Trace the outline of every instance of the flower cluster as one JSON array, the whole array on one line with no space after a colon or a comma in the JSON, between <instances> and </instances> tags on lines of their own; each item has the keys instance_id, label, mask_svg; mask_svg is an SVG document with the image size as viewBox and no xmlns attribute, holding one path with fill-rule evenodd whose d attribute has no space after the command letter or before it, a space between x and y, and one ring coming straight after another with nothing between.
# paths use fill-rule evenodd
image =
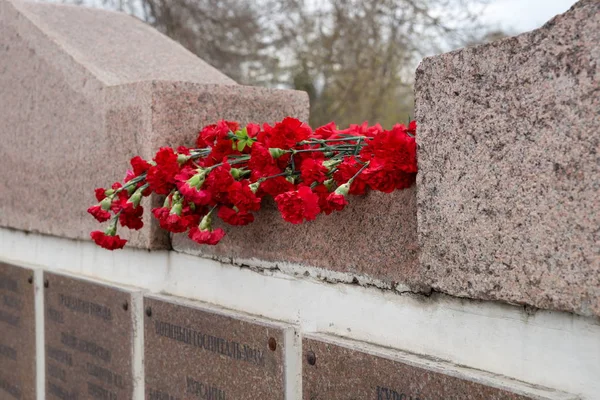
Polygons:
<instances>
[{"instance_id":1,"label":"flower cluster","mask_svg":"<svg viewBox=\"0 0 600 400\"><path fill-rule=\"evenodd\" d=\"M379 125L351 125L348 129L338 130L332 122L313 131L308 125L296 119L288 117L273 125L249 124L242 128L237 122L223 121L206 127L199 132L195 147L161 148L150 162L137 156L131 159L131 169L127 173L123 183L116 182L108 189L96 188L97 204L87 210L99 222L110 221L107 230L91 232L91 237L98 245L111 250L122 248L127 241L117 235L117 225L137 230L143 227L141 199L153 193L165 196L163 207L151 210L163 229L176 233L187 232L190 238L200 244L217 244L226 233L220 228L214 229L212 222L216 216L229 225L245 225L253 222L263 197L272 195L284 220L296 224L315 219L319 214L342 210L347 204L347 194L362 195L369 189L387 193L412 186L417 170L415 134L417 124L413 121L407 126L399 124L386 131Z\"/></svg>"}]
</instances>

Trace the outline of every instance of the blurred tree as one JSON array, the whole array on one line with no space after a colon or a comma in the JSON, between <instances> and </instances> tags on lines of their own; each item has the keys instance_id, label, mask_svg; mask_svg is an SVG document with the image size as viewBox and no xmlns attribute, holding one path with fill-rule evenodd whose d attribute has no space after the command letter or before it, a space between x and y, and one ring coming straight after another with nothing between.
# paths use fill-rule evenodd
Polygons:
<instances>
[{"instance_id":1,"label":"blurred tree","mask_svg":"<svg viewBox=\"0 0 600 400\"><path fill-rule=\"evenodd\" d=\"M302 90L309 81L316 90L311 97L311 123L318 125L334 120L342 126L367 120L389 127L397 122L407 120L413 109L413 73L415 65L424 54L436 53L446 48L462 44L479 28L470 7L475 1L452 0L324 0L308 5L300 0L285 0L296 19L284 26L294 33L285 36L295 38L292 47L295 61L292 65L295 87ZM299 76L303 86L296 85Z\"/></svg>"},{"instance_id":2,"label":"blurred tree","mask_svg":"<svg viewBox=\"0 0 600 400\"><path fill-rule=\"evenodd\" d=\"M86 3L100 1L104 7L126 11L143 19L240 83L276 87L289 87L307 91L311 101L311 124L318 125L334 120L342 127L366 120L389 127L398 121L405 122L413 109L413 72L418 60L426 55L472 43L473 37L482 37L473 6L486 0L189 0L66 0Z\"/></svg>"}]
</instances>

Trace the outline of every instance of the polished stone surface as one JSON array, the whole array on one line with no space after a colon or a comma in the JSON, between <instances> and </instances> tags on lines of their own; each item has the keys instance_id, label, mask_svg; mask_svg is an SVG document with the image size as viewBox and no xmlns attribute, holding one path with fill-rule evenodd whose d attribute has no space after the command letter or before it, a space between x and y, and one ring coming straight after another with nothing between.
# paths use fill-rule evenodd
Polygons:
<instances>
[{"instance_id":1,"label":"polished stone surface","mask_svg":"<svg viewBox=\"0 0 600 400\"><path fill-rule=\"evenodd\" d=\"M163 298L144 297L145 322L145 385L147 398L168 399L191 399L195 398L221 400L229 399L266 400L284 399L284 357L285 351L284 334L285 326L273 323L180 301L173 298Z\"/></svg>"},{"instance_id":2,"label":"polished stone surface","mask_svg":"<svg viewBox=\"0 0 600 400\"><path fill-rule=\"evenodd\" d=\"M418 228L422 281L436 290L456 296L524 304L546 309L564 310L586 315L600 316L600 91L600 1L581 0L564 14L556 17L539 29L518 36L425 59L418 68L416 79L416 114L419 122L418 147L419 173L417 187Z\"/></svg>"},{"instance_id":3,"label":"polished stone surface","mask_svg":"<svg viewBox=\"0 0 600 400\"><path fill-rule=\"evenodd\" d=\"M33 270L5 263L0 262L0 399L36 400L36 361L34 287Z\"/></svg>"},{"instance_id":4,"label":"polished stone surface","mask_svg":"<svg viewBox=\"0 0 600 400\"><path fill-rule=\"evenodd\" d=\"M132 369L134 322L131 293L126 290L57 274L45 272L44 277L46 371L46 397L72 400L85 399L131 399L133 394L133 374Z\"/></svg>"},{"instance_id":5,"label":"polished stone surface","mask_svg":"<svg viewBox=\"0 0 600 400\"><path fill-rule=\"evenodd\" d=\"M576 396L528 386L518 382L502 379L472 370L455 368L433 360L405 354L371 346L320 335L304 337L303 342L303 400L346 400L350 399L397 400L434 400L449 399L472 400L523 400L532 399L541 400L576 399Z\"/></svg>"}]
</instances>

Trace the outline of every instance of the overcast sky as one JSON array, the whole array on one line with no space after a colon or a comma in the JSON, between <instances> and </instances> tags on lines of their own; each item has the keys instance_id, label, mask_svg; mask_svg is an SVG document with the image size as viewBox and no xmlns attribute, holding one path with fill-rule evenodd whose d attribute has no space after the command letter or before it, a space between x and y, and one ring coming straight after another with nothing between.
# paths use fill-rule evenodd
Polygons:
<instances>
[{"instance_id":1,"label":"overcast sky","mask_svg":"<svg viewBox=\"0 0 600 400\"><path fill-rule=\"evenodd\" d=\"M535 29L539 27L556 15L567 11L577 0L490 0L483 14L484 21L497 26L508 32L516 34Z\"/></svg>"}]
</instances>

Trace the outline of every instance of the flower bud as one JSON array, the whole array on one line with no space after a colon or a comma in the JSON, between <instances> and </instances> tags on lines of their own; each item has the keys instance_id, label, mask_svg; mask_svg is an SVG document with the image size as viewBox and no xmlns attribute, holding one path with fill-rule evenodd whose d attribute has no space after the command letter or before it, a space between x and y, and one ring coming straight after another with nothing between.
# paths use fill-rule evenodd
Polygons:
<instances>
[{"instance_id":1,"label":"flower bud","mask_svg":"<svg viewBox=\"0 0 600 400\"><path fill-rule=\"evenodd\" d=\"M269 148L269 152L274 159L276 159L280 157L286 153L286 151L282 149L278 148Z\"/></svg>"},{"instance_id":2,"label":"flower bud","mask_svg":"<svg viewBox=\"0 0 600 400\"><path fill-rule=\"evenodd\" d=\"M202 230L212 230L212 219L211 212L208 213L208 214L203 217L199 225L199 229Z\"/></svg>"},{"instance_id":3,"label":"flower bud","mask_svg":"<svg viewBox=\"0 0 600 400\"><path fill-rule=\"evenodd\" d=\"M205 180L206 172L204 169L199 169L197 174L193 175L187 182L189 186L198 189L202 186Z\"/></svg>"},{"instance_id":4,"label":"flower bud","mask_svg":"<svg viewBox=\"0 0 600 400\"><path fill-rule=\"evenodd\" d=\"M257 182L250 184L249 187L253 194L254 192L254 195L257 191L260 185L260 182L257 181Z\"/></svg>"},{"instance_id":5,"label":"flower bud","mask_svg":"<svg viewBox=\"0 0 600 400\"><path fill-rule=\"evenodd\" d=\"M191 158L191 156L183 154L178 154L177 156L177 160L180 165L184 164L186 162Z\"/></svg>"},{"instance_id":6,"label":"flower bud","mask_svg":"<svg viewBox=\"0 0 600 400\"><path fill-rule=\"evenodd\" d=\"M323 166L330 170L340 164L341 164L342 160L338 160L340 159L336 160L328 160L323 162Z\"/></svg>"},{"instance_id":7,"label":"flower bud","mask_svg":"<svg viewBox=\"0 0 600 400\"><path fill-rule=\"evenodd\" d=\"M136 189L136 185L132 185L128 186L126 190L127 190L128 194L131 195Z\"/></svg>"},{"instance_id":8,"label":"flower bud","mask_svg":"<svg viewBox=\"0 0 600 400\"><path fill-rule=\"evenodd\" d=\"M176 203L171 207L170 214L175 214L179 216L181 215L182 211L182 204L180 203Z\"/></svg>"},{"instance_id":9,"label":"flower bud","mask_svg":"<svg viewBox=\"0 0 600 400\"><path fill-rule=\"evenodd\" d=\"M246 171L236 168L232 168L230 171L231 174L236 180L242 177L246 174Z\"/></svg>"},{"instance_id":10,"label":"flower bud","mask_svg":"<svg viewBox=\"0 0 600 400\"><path fill-rule=\"evenodd\" d=\"M102 210L106 211L110 210L112 202L112 198L110 197L105 197L100 203Z\"/></svg>"},{"instance_id":11,"label":"flower bud","mask_svg":"<svg viewBox=\"0 0 600 400\"><path fill-rule=\"evenodd\" d=\"M116 223L111 223L105 230L104 233L109 236L115 236L117 230ZM116 222L116 218L115 221Z\"/></svg>"},{"instance_id":12,"label":"flower bud","mask_svg":"<svg viewBox=\"0 0 600 400\"><path fill-rule=\"evenodd\" d=\"M350 186L350 184L348 183L344 183L346 184L341 185L336 189L334 193L340 195L347 196L349 192Z\"/></svg>"},{"instance_id":13,"label":"flower bud","mask_svg":"<svg viewBox=\"0 0 600 400\"><path fill-rule=\"evenodd\" d=\"M335 181L332 177L332 179L325 180L323 183L328 190L328 191L332 191L335 185Z\"/></svg>"},{"instance_id":14,"label":"flower bud","mask_svg":"<svg viewBox=\"0 0 600 400\"><path fill-rule=\"evenodd\" d=\"M138 206L142 198L142 193L139 189L134 192L134 193L129 199L130 202L136 207Z\"/></svg>"}]
</instances>

